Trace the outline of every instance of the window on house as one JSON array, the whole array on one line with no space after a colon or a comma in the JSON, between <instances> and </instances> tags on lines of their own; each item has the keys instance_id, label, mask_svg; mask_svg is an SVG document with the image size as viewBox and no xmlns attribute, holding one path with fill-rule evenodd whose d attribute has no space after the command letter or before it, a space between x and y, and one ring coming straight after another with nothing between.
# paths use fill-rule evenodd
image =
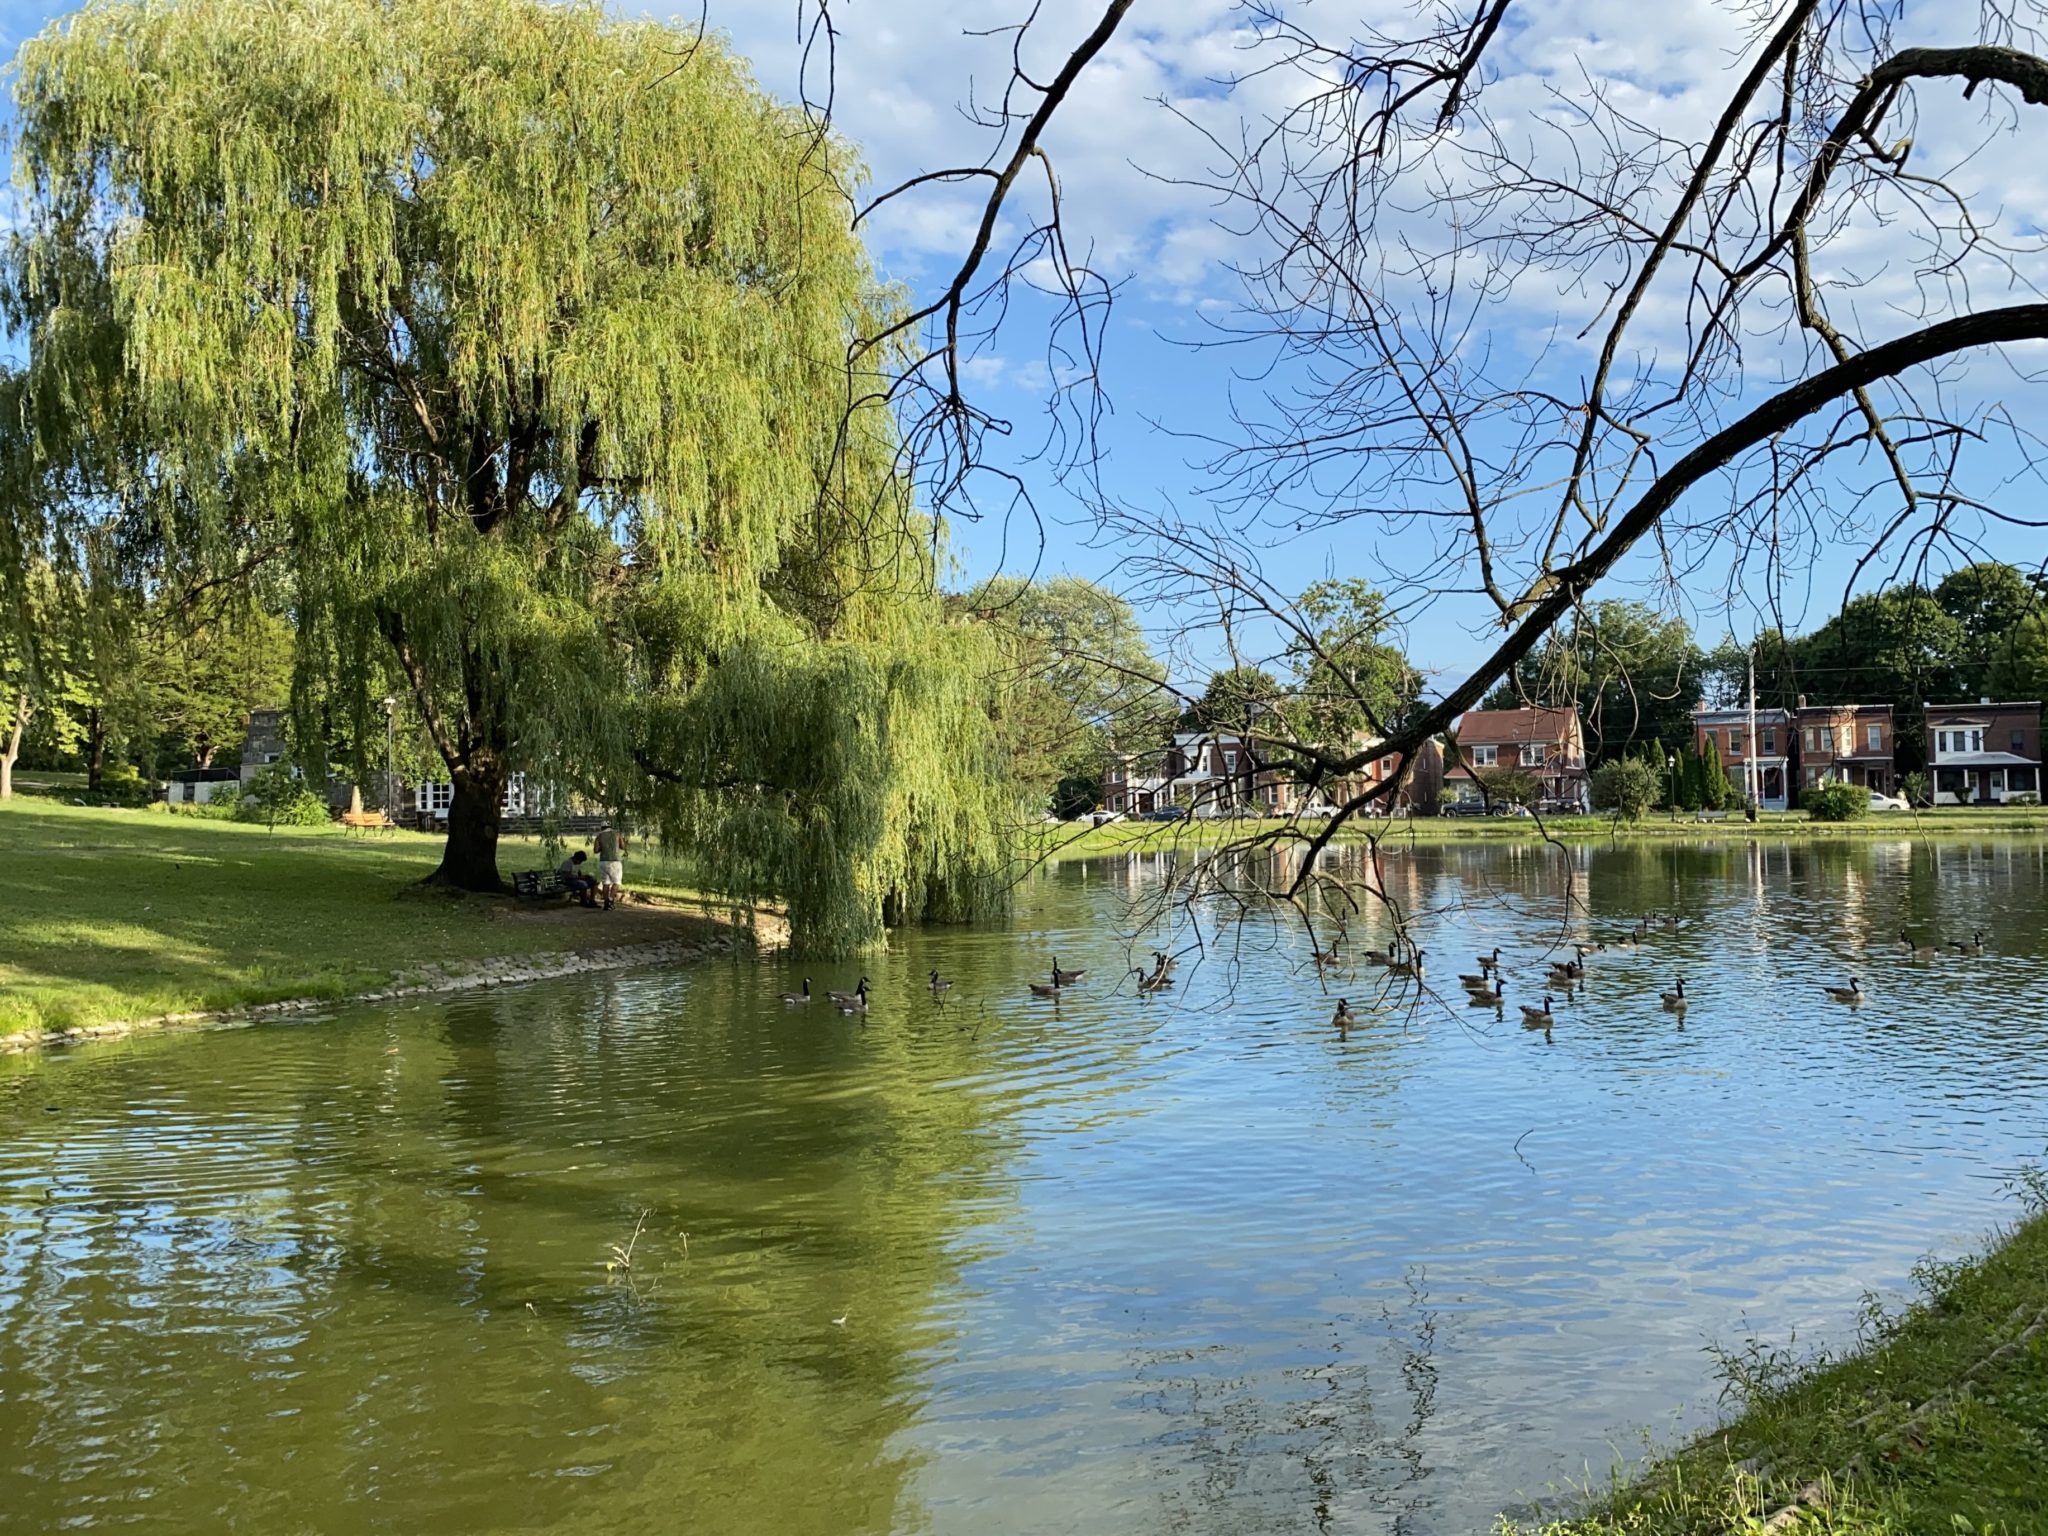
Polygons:
<instances>
[{"instance_id":1,"label":"window on house","mask_svg":"<svg viewBox=\"0 0 2048 1536\"><path fill-rule=\"evenodd\" d=\"M1808 751L1817 750L1817 734L1814 728L1807 727L1804 734L1805 746ZM1808 783L1812 782L1809 777Z\"/></svg>"},{"instance_id":2,"label":"window on house","mask_svg":"<svg viewBox=\"0 0 2048 1536\"><path fill-rule=\"evenodd\" d=\"M1824 726L1819 728L1820 742L1820 750L1831 753L1834 749L1834 731L1832 726Z\"/></svg>"},{"instance_id":3,"label":"window on house","mask_svg":"<svg viewBox=\"0 0 2048 1536\"><path fill-rule=\"evenodd\" d=\"M1233 749L1226 749L1223 753L1224 774L1233 774L1236 770L1238 753Z\"/></svg>"},{"instance_id":4,"label":"window on house","mask_svg":"<svg viewBox=\"0 0 2048 1536\"><path fill-rule=\"evenodd\" d=\"M2023 730L2015 729L2010 734L2010 749L2013 754L2023 756L2025 755L2025 734Z\"/></svg>"},{"instance_id":5,"label":"window on house","mask_svg":"<svg viewBox=\"0 0 2048 1536\"><path fill-rule=\"evenodd\" d=\"M1982 752L1984 748L1984 732L1980 729L1969 731L1969 751L1974 752Z\"/></svg>"},{"instance_id":6,"label":"window on house","mask_svg":"<svg viewBox=\"0 0 2048 1536\"><path fill-rule=\"evenodd\" d=\"M1474 765L1482 767L1495 766L1497 762L1497 747L1490 745L1476 746L1471 749L1471 754Z\"/></svg>"},{"instance_id":7,"label":"window on house","mask_svg":"<svg viewBox=\"0 0 2048 1536\"><path fill-rule=\"evenodd\" d=\"M1775 728L1765 728L1761 734L1761 750L1764 755L1775 755Z\"/></svg>"},{"instance_id":8,"label":"window on house","mask_svg":"<svg viewBox=\"0 0 2048 1536\"><path fill-rule=\"evenodd\" d=\"M1729 752L1730 756L1741 756L1744 752L1744 740L1742 732L1732 728L1728 734Z\"/></svg>"},{"instance_id":9,"label":"window on house","mask_svg":"<svg viewBox=\"0 0 2048 1536\"><path fill-rule=\"evenodd\" d=\"M1521 746L1520 761L1522 766L1541 766L1544 761L1544 747L1538 743L1529 743Z\"/></svg>"},{"instance_id":10,"label":"window on house","mask_svg":"<svg viewBox=\"0 0 2048 1536\"><path fill-rule=\"evenodd\" d=\"M1878 753L1882 751L1882 727L1878 724L1871 724L1866 727L1867 750L1872 753Z\"/></svg>"}]
</instances>

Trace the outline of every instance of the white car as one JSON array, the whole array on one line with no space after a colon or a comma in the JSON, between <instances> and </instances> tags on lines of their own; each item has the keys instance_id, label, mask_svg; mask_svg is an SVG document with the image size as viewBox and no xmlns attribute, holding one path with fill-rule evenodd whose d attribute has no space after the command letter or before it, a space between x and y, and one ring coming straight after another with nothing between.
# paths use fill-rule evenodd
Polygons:
<instances>
[{"instance_id":1,"label":"white car","mask_svg":"<svg viewBox=\"0 0 2048 1536\"><path fill-rule=\"evenodd\" d=\"M1907 801L1901 797L1887 796L1876 791L1870 791L1870 810L1875 811L1905 811L1909 809Z\"/></svg>"}]
</instances>

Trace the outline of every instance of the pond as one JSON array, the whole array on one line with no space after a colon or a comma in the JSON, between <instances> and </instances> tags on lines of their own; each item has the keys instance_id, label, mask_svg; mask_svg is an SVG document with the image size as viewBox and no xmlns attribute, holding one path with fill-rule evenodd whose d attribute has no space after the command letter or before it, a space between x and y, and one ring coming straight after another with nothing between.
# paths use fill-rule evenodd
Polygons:
<instances>
[{"instance_id":1,"label":"pond","mask_svg":"<svg viewBox=\"0 0 2048 1536\"><path fill-rule=\"evenodd\" d=\"M2048 1034L2041 1011L2048 843L1751 843L1402 849L1386 875L1431 952L1430 994L1349 968L1331 982L1362 1020L1340 1037L1300 931L1255 917L1185 959L1175 990L1141 1001L1126 976L1133 908L1159 889L1156 857L1058 867L1027 885L1007 925L904 934L865 967L876 984L865 1021L775 1000L805 969L776 959L611 975L0 1061L0 1528L279 1531L837 1532L1474 1531L1712 1419L1718 1382L1711 1346L1852 1344L1864 1292L1897 1293L1921 1255L1959 1253L2014 1210L2001 1183L2048 1142ZM1454 973L1500 943L1517 1002L1533 1002L1571 891L1597 936L1664 909L1688 922L1603 955L1547 1033L1461 1002ZM1985 931L1986 955L1914 962L1896 944L1902 926L1923 942ZM1027 995L1054 956L1088 975L1053 1003ZM1852 1010L1820 991L1854 973L1870 998ZM1656 999L1680 972L1694 1001L1681 1021ZM922 979L935 966L956 982L941 1008ZM811 968L819 989L854 984L844 966Z\"/></svg>"}]
</instances>

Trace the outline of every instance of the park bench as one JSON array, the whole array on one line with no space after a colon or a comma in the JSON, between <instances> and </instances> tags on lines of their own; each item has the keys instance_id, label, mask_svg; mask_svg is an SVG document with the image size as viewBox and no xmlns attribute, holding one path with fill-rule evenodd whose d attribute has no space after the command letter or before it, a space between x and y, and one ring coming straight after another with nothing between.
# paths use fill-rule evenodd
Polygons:
<instances>
[{"instance_id":1,"label":"park bench","mask_svg":"<svg viewBox=\"0 0 2048 1536\"><path fill-rule=\"evenodd\" d=\"M1703 810L1695 813L1695 820L1701 822L1714 822L1727 820L1731 813L1724 810L1711 811Z\"/></svg>"},{"instance_id":2,"label":"park bench","mask_svg":"<svg viewBox=\"0 0 2048 1536\"><path fill-rule=\"evenodd\" d=\"M530 870L514 873L513 886L516 898L527 900L544 900L567 895L567 891L558 873L550 870Z\"/></svg>"},{"instance_id":3,"label":"park bench","mask_svg":"<svg viewBox=\"0 0 2048 1536\"><path fill-rule=\"evenodd\" d=\"M383 811L344 811L339 818L346 831L372 832L392 830L395 825Z\"/></svg>"}]
</instances>

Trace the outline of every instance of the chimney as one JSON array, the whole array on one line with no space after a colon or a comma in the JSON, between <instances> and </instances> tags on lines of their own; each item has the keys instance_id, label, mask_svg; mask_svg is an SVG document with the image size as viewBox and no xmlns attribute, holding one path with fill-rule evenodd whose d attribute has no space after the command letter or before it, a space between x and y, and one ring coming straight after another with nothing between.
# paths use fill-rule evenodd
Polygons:
<instances>
[{"instance_id":1,"label":"chimney","mask_svg":"<svg viewBox=\"0 0 2048 1536\"><path fill-rule=\"evenodd\" d=\"M1993 702L1989 695L1980 696L1980 705L1988 706Z\"/></svg>"},{"instance_id":2,"label":"chimney","mask_svg":"<svg viewBox=\"0 0 2048 1536\"><path fill-rule=\"evenodd\" d=\"M1803 693L1796 695L1795 704L1796 708L1802 710L1807 709L1807 696Z\"/></svg>"}]
</instances>

